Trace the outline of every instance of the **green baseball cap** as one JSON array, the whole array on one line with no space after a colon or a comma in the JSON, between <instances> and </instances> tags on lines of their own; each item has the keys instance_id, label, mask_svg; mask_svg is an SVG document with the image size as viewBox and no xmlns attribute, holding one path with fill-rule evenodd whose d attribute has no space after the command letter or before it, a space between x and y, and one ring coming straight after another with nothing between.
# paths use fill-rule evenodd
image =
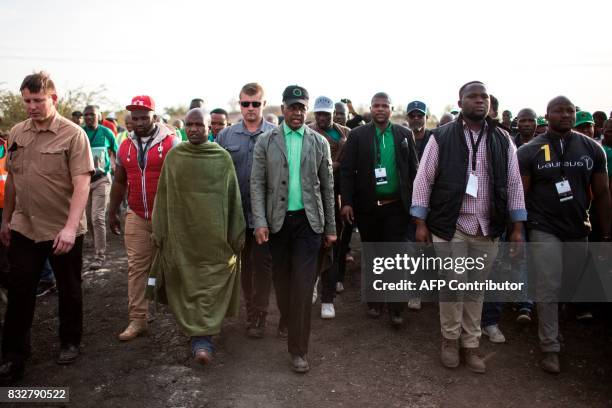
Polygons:
<instances>
[{"instance_id":1,"label":"green baseball cap","mask_svg":"<svg viewBox=\"0 0 612 408\"><path fill-rule=\"evenodd\" d=\"M537 118L537 126L547 126L548 124L547 120L544 117L540 116L538 117Z\"/></svg>"},{"instance_id":2,"label":"green baseball cap","mask_svg":"<svg viewBox=\"0 0 612 408\"><path fill-rule=\"evenodd\" d=\"M588 123L594 124L594 120L593 119L592 114L586 111L578 111L576 114L576 122L574 126L576 127L583 124Z\"/></svg>"}]
</instances>

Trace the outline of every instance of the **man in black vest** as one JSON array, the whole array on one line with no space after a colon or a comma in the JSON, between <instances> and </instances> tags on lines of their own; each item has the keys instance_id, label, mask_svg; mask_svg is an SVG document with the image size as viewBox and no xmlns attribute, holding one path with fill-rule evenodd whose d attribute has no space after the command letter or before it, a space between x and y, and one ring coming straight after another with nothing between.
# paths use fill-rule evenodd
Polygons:
<instances>
[{"instance_id":1,"label":"man in black vest","mask_svg":"<svg viewBox=\"0 0 612 408\"><path fill-rule=\"evenodd\" d=\"M411 214L417 218L416 241L421 242L453 242L452 246L448 244L436 246L437 257L466 257L484 259L484 268L465 271L440 269L440 279L455 279L459 282L484 282L497 253L497 239L504 232L507 222L511 220L514 224L510 239L514 242L522 241L522 222L527 219L515 145L510 140L507 132L499 128L488 118L490 100L486 85L475 80L460 87L458 104L462 111L457 120L435 130L425 149L414 184ZM451 368L457 367L459 363L459 346L461 346L467 367L474 372L485 373L485 364L477 352L481 335L481 315L484 290L468 290L457 292L440 289L440 319L443 338L441 356L442 365Z\"/></svg>"},{"instance_id":2,"label":"man in black vest","mask_svg":"<svg viewBox=\"0 0 612 408\"><path fill-rule=\"evenodd\" d=\"M405 242L414 240L414 226L409 213L411 203L412 187L418 164L417 155L412 132L405 127L393 125L390 121L392 106L389 96L383 92L378 92L371 100L371 122L352 130L344 147L344 153L341 163L341 190L342 206L341 215L348 224L356 222L363 242ZM400 326L403 322L401 314L404 303L391 303L389 309L392 326ZM374 318L379 317L383 306L381 303L368 303L368 314Z\"/></svg>"}]
</instances>

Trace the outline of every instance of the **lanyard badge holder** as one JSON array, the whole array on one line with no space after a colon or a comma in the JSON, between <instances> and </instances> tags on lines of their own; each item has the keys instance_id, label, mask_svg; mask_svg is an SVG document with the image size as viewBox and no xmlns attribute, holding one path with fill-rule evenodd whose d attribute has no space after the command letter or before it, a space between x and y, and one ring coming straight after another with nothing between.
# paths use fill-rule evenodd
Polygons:
<instances>
[{"instance_id":1,"label":"lanyard badge holder","mask_svg":"<svg viewBox=\"0 0 612 408\"><path fill-rule=\"evenodd\" d=\"M470 132L470 140L472 148L471 173L470 171L465 193L472 197L477 198L478 190L478 178L475 173L476 173L476 161L478 148L482 139L484 133L485 125L484 123L479 134L475 143L471 131Z\"/></svg>"},{"instance_id":2,"label":"lanyard badge holder","mask_svg":"<svg viewBox=\"0 0 612 408\"><path fill-rule=\"evenodd\" d=\"M573 195L569 181L566 177L564 173L564 155L569 146L569 142L565 144L567 148L563 149L563 143L560 139L561 154L559 155L560 161L560 167L562 175L562 180L555 183L555 185L559 198L560 202L568 201L573 199ZM556 151L556 145L555 148Z\"/></svg>"},{"instance_id":3,"label":"lanyard badge holder","mask_svg":"<svg viewBox=\"0 0 612 408\"><path fill-rule=\"evenodd\" d=\"M388 183L386 168L382 167L381 160L381 153L379 144L377 136L375 136L375 142L376 158L377 158L375 171L375 175L376 185L384 185ZM383 144L384 147L384 134L382 134Z\"/></svg>"}]
</instances>

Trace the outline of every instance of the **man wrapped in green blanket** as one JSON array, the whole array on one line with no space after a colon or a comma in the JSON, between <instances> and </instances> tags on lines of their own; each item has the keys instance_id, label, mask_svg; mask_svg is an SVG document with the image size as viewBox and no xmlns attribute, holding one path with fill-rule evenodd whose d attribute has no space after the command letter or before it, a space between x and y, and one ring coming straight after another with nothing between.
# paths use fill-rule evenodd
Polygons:
<instances>
[{"instance_id":1,"label":"man wrapped in green blanket","mask_svg":"<svg viewBox=\"0 0 612 408\"><path fill-rule=\"evenodd\" d=\"M148 290L150 296L170 306L180 327L191 339L192 352L195 360L203 364L209 363L214 352L212 337L220 332L223 318L238 314L240 272L239 255L244 242L245 226L238 183L230 154L218 145L207 141L209 114L198 108L188 112L185 118L185 125L188 141L180 144L167 154L160 178L152 218L153 240L157 250L152 264Z\"/></svg>"}]
</instances>

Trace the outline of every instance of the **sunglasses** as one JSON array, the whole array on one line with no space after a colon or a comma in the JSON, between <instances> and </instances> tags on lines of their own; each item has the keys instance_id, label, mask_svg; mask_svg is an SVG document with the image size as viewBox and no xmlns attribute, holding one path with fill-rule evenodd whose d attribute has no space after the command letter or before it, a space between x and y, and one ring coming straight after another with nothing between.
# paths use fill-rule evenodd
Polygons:
<instances>
[{"instance_id":1,"label":"sunglasses","mask_svg":"<svg viewBox=\"0 0 612 408\"><path fill-rule=\"evenodd\" d=\"M240 104L243 108L246 108L250 106L251 105L255 108L259 108L262 104L262 102L258 101L241 101Z\"/></svg>"}]
</instances>

